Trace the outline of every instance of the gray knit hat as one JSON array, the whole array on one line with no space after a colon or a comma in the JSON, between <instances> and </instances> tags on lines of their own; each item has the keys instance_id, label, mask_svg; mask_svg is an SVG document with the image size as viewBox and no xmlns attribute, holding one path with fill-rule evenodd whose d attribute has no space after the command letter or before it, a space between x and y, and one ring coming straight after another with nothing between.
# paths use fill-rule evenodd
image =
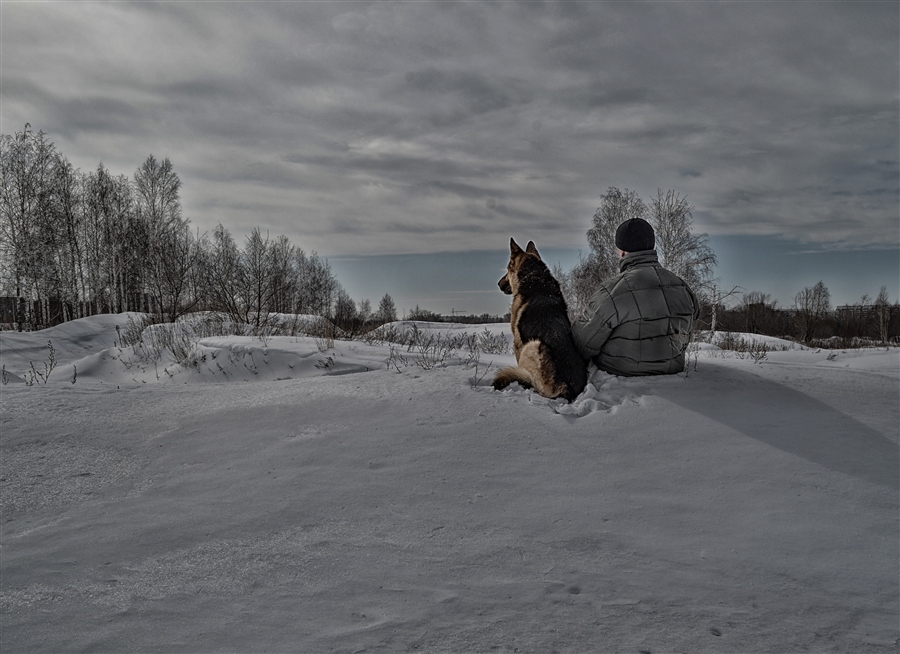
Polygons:
<instances>
[{"instance_id":1,"label":"gray knit hat","mask_svg":"<svg viewBox=\"0 0 900 654\"><path fill-rule=\"evenodd\" d=\"M635 218L624 221L617 229L615 239L615 243L618 248L626 252L634 252L646 250L653 250L655 247L655 235L652 227L646 220L639 218Z\"/></svg>"}]
</instances>

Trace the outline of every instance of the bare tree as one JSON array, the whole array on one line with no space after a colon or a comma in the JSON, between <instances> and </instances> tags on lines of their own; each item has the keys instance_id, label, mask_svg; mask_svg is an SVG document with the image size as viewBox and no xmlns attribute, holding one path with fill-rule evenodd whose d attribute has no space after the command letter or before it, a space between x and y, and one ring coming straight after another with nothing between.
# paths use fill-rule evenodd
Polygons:
<instances>
[{"instance_id":1,"label":"bare tree","mask_svg":"<svg viewBox=\"0 0 900 654\"><path fill-rule=\"evenodd\" d=\"M123 311L140 308L138 298L143 289L146 268L154 245L148 241L146 225L139 221L134 211L132 186L125 176L114 177L101 163L96 171L85 175L83 185L84 201L82 205L85 234L84 270L86 291L85 298L93 302L95 310Z\"/></svg>"},{"instance_id":2,"label":"bare tree","mask_svg":"<svg viewBox=\"0 0 900 654\"><path fill-rule=\"evenodd\" d=\"M361 321L364 325L372 320L373 316L372 312L371 303L369 299L364 299L358 302L358 314Z\"/></svg>"},{"instance_id":3,"label":"bare tree","mask_svg":"<svg viewBox=\"0 0 900 654\"><path fill-rule=\"evenodd\" d=\"M615 236L618 226L626 220L633 218L647 218L647 208L636 192L626 189L622 191L615 187L610 187L605 194L601 196L601 202L592 219L592 223L586 234L590 252L587 256L579 255L579 259L575 266L566 274L558 265L553 270L565 297L570 319L579 315L587 308L590 298L603 281L619 273L619 260L615 245Z\"/></svg>"},{"instance_id":4,"label":"bare tree","mask_svg":"<svg viewBox=\"0 0 900 654\"><path fill-rule=\"evenodd\" d=\"M200 301L200 297L192 292L197 286L194 278L201 255L201 246L186 224L165 232L157 236L153 253L159 264L151 278L151 291L156 299L158 310L167 322L173 322L183 315L193 310Z\"/></svg>"},{"instance_id":5,"label":"bare tree","mask_svg":"<svg viewBox=\"0 0 900 654\"><path fill-rule=\"evenodd\" d=\"M776 322L777 314L776 306L778 300L772 300L771 295L758 291L751 291L744 294L741 301L740 308L743 319L743 330L750 333L766 334L771 332Z\"/></svg>"},{"instance_id":6,"label":"bare tree","mask_svg":"<svg viewBox=\"0 0 900 654\"><path fill-rule=\"evenodd\" d=\"M279 313L290 313L294 311L294 299L296 295L299 278L298 270L295 266L296 260L296 249L291 243L287 236L281 235L269 244L269 254L271 261L271 273L272 295L270 310Z\"/></svg>"},{"instance_id":7,"label":"bare tree","mask_svg":"<svg viewBox=\"0 0 900 654\"><path fill-rule=\"evenodd\" d=\"M0 249L4 256L17 302L16 321L18 330L35 327L32 301L41 299L42 292L47 290L47 282L51 269L52 254L57 244L56 226L53 220L54 170L59 161L58 152L42 131L35 134L26 123L24 130L12 136L4 135L0 141Z\"/></svg>"},{"instance_id":8,"label":"bare tree","mask_svg":"<svg viewBox=\"0 0 900 654\"><path fill-rule=\"evenodd\" d=\"M587 240L592 254L578 264L584 269L584 275L593 278L598 283L617 274L619 263L615 247L615 236L618 226L626 220L634 218L647 218L647 208L644 202L638 197L636 192L627 189L623 191L611 186L605 194L601 196L601 203L593 216L591 228L587 231Z\"/></svg>"},{"instance_id":9,"label":"bare tree","mask_svg":"<svg viewBox=\"0 0 900 654\"><path fill-rule=\"evenodd\" d=\"M356 304L345 290L341 288L337 293L333 317L335 324L344 329L352 333L358 332L359 327L359 314L357 310Z\"/></svg>"},{"instance_id":10,"label":"bare tree","mask_svg":"<svg viewBox=\"0 0 900 654\"><path fill-rule=\"evenodd\" d=\"M413 321L421 321L440 322L442 316L432 311L424 308L420 308L417 304L409 313L406 319Z\"/></svg>"},{"instance_id":11,"label":"bare tree","mask_svg":"<svg viewBox=\"0 0 900 654\"><path fill-rule=\"evenodd\" d=\"M659 189L651 204L650 221L654 228L656 239L656 248L660 262L664 267L679 276L698 294L708 293L717 259L708 242L707 234L694 234L692 212L694 208L686 199L672 190L665 192Z\"/></svg>"},{"instance_id":12,"label":"bare tree","mask_svg":"<svg viewBox=\"0 0 900 654\"><path fill-rule=\"evenodd\" d=\"M321 258L314 252L307 256L300 250L296 254L299 276L299 288L296 312L327 317L331 315L333 305L340 286L327 261Z\"/></svg>"},{"instance_id":13,"label":"bare tree","mask_svg":"<svg viewBox=\"0 0 900 654\"><path fill-rule=\"evenodd\" d=\"M183 221L180 203L180 194L181 182L167 156L161 163L151 154L135 173L134 178L138 209L142 217L152 225L153 232L163 231L177 227Z\"/></svg>"},{"instance_id":14,"label":"bare tree","mask_svg":"<svg viewBox=\"0 0 900 654\"><path fill-rule=\"evenodd\" d=\"M331 316L332 305L340 286L327 263L314 253L308 256L304 251L292 245L285 235L273 240L263 235L259 227L254 229L240 251L227 229L220 224L216 228L209 243L204 246L203 263L203 286L210 308L225 312L236 322L260 326L272 312L305 314Z\"/></svg>"},{"instance_id":15,"label":"bare tree","mask_svg":"<svg viewBox=\"0 0 900 654\"><path fill-rule=\"evenodd\" d=\"M879 340L883 343L888 342L890 334L889 332L891 313L891 307L889 301L888 291L886 286L881 286L879 293L874 303L874 315L876 330Z\"/></svg>"},{"instance_id":16,"label":"bare tree","mask_svg":"<svg viewBox=\"0 0 900 654\"><path fill-rule=\"evenodd\" d=\"M79 307L86 294L83 283L82 230L83 219L82 206L80 200L82 187L80 175L68 161L61 157L55 172L56 177L54 185L56 189L54 209L55 220L60 232L60 247L58 252L60 281L59 296L63 303L63 321L81 316Z\"/></svg>"},{"instance_id":17,"label":"bare tree","mask_svg":"<svg viewBox=\"0 0 900 654\"><path fill-rule=\"evenodd\" d=\"M264 320L264 315L268 314L274 295L273 277L275 273L268 236L263 239L260 228L256 227L251 232L241 256L242 268L242 283L241 292L244 302L244 321L256 327L261 326Z\"/></svg>"},{"instance_id":18,"label":"bare tree","mask_svg":"<svg viewBox=\"0 0 900 654\"><path fill-rule=\"evenodd\" d=\"M729 299L741 294L742 291L740 286L734 286L727 291L719 288L717 284L713 281L710 286L708 292L700 295L699 299L702 305L709 309L710 319L709 329L714 332L718 329L718 317L720 313L725 311L726 303ZM695 324L695 329L700 328Z\"/></svg>"},{"instance_id":19,"label":"bare tree","mask_svg":"<svg viewBox=\"0 0 900 654\"><path fill-rule=\"evenodd\" d=\"M223 311L233 322L241 322L244 316L241 307L240 285L241 267L240 251L228 230L220 223L213 231L212 237L204 249L203 262L203 286L209 308L215 311Z\"/></svg>"},{"instance_id":20,"label":"bare tree","mask_svg":"<svg viewBox=\"0 0 900 654\"><path fill-rule=\"evenodd\" d=\"M145 283L155 298L157 307L173 320L193 306L193 301L185 302L185 292L190 286L188 276L195 261L199 260L199 251L189 229L187 221L182 218L179 192L182 184L170 160L166 158L160 163L151 154L134 175L136 213L147 238L146 276Z\"/></svg>"},{"instance_id":21,"label":"bare tree","mask_svg":"<svg viewBox=\"0 0 900 654\"><path fill-rule=\"evenodd\" d=\"M807 342L813 338L816 330L827 317L830 310L830 294L823 282L819 281L813 286L802 289L794 298L795 323L799 331L799 335L802 341Z\"/></svg>"}]
</instances>

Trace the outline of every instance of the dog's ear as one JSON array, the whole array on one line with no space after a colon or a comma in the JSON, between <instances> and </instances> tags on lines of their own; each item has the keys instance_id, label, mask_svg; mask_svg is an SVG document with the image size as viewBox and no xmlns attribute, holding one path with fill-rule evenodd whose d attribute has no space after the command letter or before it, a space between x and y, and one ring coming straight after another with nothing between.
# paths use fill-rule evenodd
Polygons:
<instances>
[{"instance_id":1,"label":"dog's ear","mask_svg":"<svg viewBox=\"0 0 900 654\"><path fill-rule=\"evenodd\" d=\"M514 238L510 238L510 249L512 254L514 255L522 252L522 250L520 246L515 242Z\"/></svg>"},{"instance_id":2,"label":"dog's ear","mask_svg":"<svg viewBox=\"0 0 900 654\"><path fill-rule=\"evenodd\" d=\"M533 241L529 241L526 247L526 253L533 254L537 256L539 260L541 259L540 255L535 246Z\"/></svg>"}]
</instances>

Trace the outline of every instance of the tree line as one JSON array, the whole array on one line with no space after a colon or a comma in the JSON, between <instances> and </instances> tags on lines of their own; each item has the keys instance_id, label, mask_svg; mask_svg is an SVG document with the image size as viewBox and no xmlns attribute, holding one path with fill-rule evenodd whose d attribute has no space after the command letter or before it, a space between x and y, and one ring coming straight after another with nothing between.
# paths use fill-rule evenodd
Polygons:
<instances>
[{"instance_id":1,"label":"tree line","mask_svg":"<svg viewBox=\"0 0 900 654\"><path fill-rule=\"evenodd\" d=\"M720 305L718 313L718 328L725 331L747 332L788 338L809 344L853 346L863 341L873 343L897 343L900 339L900 302L890 302L886 286L882 286L874 298L864 294L855 304L832 307L829 289L820 281L797 292L790 306L782 308L770 295L759 291L745 292L735 306L728 308Z\"/></svg>"},{"instance_id":2,"label":"tree line","mask_svg":"<svg viewBox=\"0 0 900 654\"><path fill-rule=\"evenodd\" d=\"M191 311L218 311L234 322L259 327L274 313L323 315L352 334L397 319L397 308L387 292L374 310L368 299L356 303L338 282L326 259L293 245L286 236L271 237L255 227L240 245L220 223L209 236L192 230L180 204L181 182L169 158L159 161L151 154L131 176L115 175L102 165L86 173L76 169L45 135L26 126L20 133L0 136L0 313L19 330L30 330L101 312L141 311L171 323ZM900 339L900 305L890 303L884 286L874 300L865 295L857 305L832 309L828 290L822 282L799 291L790 307L781 308L763 292L720 291L712 274L718 261L706 235L693 231L693 206L675 190L660 191L646 202L630 189L609 188L602 197L586 235L589 250L570 271L553 266L573 317L583 312L600 282L619 273L614 231L626 219L640 217L653 224L660 263L687 281L702 301L704 327L789 337L806 342L832 336L886 341ZM416 306L409 319L442 320L446 318ZM492 317L486 315L466 317L475 323ZM726 301L743 296L735 306L727 307Z\"/></svg>"},{"instance_id":3,"label":"tree line","mask_svg":"<svg viewBox=\"0 0 900 654\"><path fill-rule=\"evenodd\" d=\"M271 312L324 315L347 325L396 319L396 307L387 293L374 312L368 300L355 303L339 283L326 260L293 245L285 235L271 238L256 227L241 246L220 223L210 236L193 231L182 211L180 200L181 182L169 158L159 161L151 154L131 177L113 174L100 163L96 170L85 173L74 168L42 131L34 132L28 124L20 133L0 136L0 294L7 297L6 311L17 329L32 329L102 312L138 311L157 315L160 320L172 321L189 312L201 310L221 311L236 322L259 326Z\"/></svg>"}]
</instances>

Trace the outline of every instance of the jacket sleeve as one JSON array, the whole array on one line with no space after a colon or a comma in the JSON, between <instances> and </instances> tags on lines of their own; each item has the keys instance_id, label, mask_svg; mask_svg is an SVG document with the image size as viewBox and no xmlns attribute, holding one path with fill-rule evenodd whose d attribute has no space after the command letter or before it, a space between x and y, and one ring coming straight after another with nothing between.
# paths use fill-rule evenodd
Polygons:
<instances>
[{"instance_id":1,"label":"jacket sleeve","mask_svg":"<svg viewBox=\"0 0 900 654\"><path fill-rule=\"evenodd\" d=\"M573 322L572 331L575 343L583 359L588 360L598 355L613 330L618 324L618 315L614 300L606 288L601 287L592 297L588 307L580 317Z\"/></svg>"}]
</instances>

